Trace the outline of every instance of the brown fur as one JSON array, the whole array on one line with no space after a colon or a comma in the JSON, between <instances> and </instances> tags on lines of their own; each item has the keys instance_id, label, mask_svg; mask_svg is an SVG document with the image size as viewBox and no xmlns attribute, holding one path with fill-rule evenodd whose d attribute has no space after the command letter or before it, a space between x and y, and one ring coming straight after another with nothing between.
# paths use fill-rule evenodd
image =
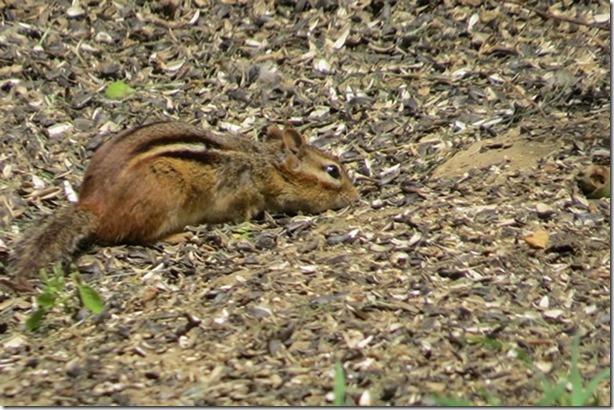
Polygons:
<instances>
[{"instance_id":1,"label":"brown fur","mask_svg":"<svg viewBox=\"0 0 614 410\"><path fill-rule=\"evenodd\" d=\"M274 126L267 129L269 141L260 143L235 135L217 135L185 123L155 123L125 132L101 146L92 157L80 190L80 199L77 205L60 209L40 226L28 232L16 248L8 273L20 282L55 261L71 255L82 240L91 239L110 244L119 243L149 244L184 229L185 225L244 221L263 211L316 213L345 206L356 200L359 195L336 158L308 145L302 136L292 129L281 130ZM328 174L326 169L332 166L339 170L338 179Z\"/></svg>"},{"instance_id":2,"label":"brown fur","mask_svg":"<svg viewBox=\"0 0 614 410\"><path fill-rule=\"evenodd\" d=\"M69 256L76 248L80 242L89 238L96 229L97 219L93 213L86 209L68 206L47 217L40 226L32 229L17 246L9 271L10 275L20 279L27 277L45 267L58 259ZM27 282L20 280L17 286L27 286Z\"/></svg>"}]
</instances>

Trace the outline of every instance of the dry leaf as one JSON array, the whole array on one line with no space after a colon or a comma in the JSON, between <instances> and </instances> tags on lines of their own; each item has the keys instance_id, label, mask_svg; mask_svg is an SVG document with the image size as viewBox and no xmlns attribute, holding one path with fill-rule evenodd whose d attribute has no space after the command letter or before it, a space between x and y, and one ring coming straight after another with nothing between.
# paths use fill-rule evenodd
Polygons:
<instances>
[{"instance_id":1,"label":"dry leaf","mask_svg":"<svg viewBox=\"0 0 614 410\"><path fill-rule=\"evenodd\" d=\"M533 248L538 249L543 249L548 245L549 236L547 232L540 228L531 234L527 235L523 238L528 245Z\"/></svg>"}]
</instances>

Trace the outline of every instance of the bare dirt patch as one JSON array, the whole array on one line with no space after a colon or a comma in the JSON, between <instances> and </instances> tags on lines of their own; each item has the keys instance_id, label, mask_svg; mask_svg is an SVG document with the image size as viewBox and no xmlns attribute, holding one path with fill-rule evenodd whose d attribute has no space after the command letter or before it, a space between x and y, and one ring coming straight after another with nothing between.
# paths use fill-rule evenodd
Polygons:
<instances>
[{"instance_id":1,"label":"bare dirt patch","mask_svg":"<svg viewBox=\"0 0 614 410\"><path fill-rule=\"evenodd\" d=\"M500 136L483 141L479 141L459 152L438 167L433 172L433 177L437 178L444 177L458 177L470 170L475 170L492 166L503 168L508 172L513 172L533 167L537 165L539 161L549 157L562 147L563 141L550 138L541 140L526 140L520 134L520 130L518 128L509 130Z\"/></svg>"}]
</instances>

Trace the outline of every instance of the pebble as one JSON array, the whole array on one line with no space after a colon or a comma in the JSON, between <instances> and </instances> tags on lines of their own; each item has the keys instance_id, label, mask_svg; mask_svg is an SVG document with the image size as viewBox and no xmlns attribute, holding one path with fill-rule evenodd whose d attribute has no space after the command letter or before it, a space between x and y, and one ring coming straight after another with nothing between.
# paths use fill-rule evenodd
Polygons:
<instances>
[{"instance_id":1,"label":"pebble","mask_svg":"<svg viewBox=\"0 0 614 410\"><path fill-rule=\"evenodd\" d=\"M276 240L275 236L268 234L261 234L257 235L254 241L255 247L258 249L272 249L276 247Z\"/></svg>"},{"instance_id":2,"label":"pebble","mask_svg":"<svg viewBox=\"0 0 614 410\"><path fill-rule=\"evenodd\" d=\"M59 123L51 126L46 129L47 133L50 138L55 138L60 136L67 132L71 131L73 127L71 123L66 122L64 123Z\"/></svg>"},{"instance_id":3,"label":"pebble","mask_svg":"<svg viewBox=\"0 0 614 410\"><path fill-rule=\"evenodd\" d=\"M101 43L113 44L114 42L113 37L109 34L105 32L98 32L95 37L95 41Z\"/></svg>"},{"instance_id":4,"label":"pebble","mask_svg":"<svg viewBox=\"0 0 614 410\"><path fill-rule=\"evenodd\" d=\"M350 234L345 233L347 234L334 234L328 237L326 241L329 246L332 246L349 242L353 239Z\"/></svg>"},{"instance_id":5,"label":"pebble","mask_svg":"<svg viewBox=\"0 0 614 410\"><path fill-rule=\"evenodd\" d=\"M3 344L3 348L7 350L14 349L19 349L27 345L27 343L23 337L19 336L14 336L4 343Z\"/></svg>"},{"instance_id":6,"label":"pebble","mask_svg":"<svg viewBox=\"0 0 614 410\"><path fill-rule=\"evenodd\" d=\"M382 200L378 198L378 199L373 200L371 203L371 207L374 209L378 209L382 208L384 204Z\"/></svg>"},{"instance_id":7,"label":"pebble","mask_svg":"<svg viewBox=\"0 0 614 410\"><path fill-rule=\"evenodd\" d=\"M371 406L372 404L371 396L369 391L367 390L365 390L360 396L358 403L359 406Z\"/></svg>"},{"instance_id":8,"label":"pebble","mask_svg":"<svg viewBox=\"0 0 614 410\"><path fill-rule=\"evenodd\" d=\"M66 12L69 18L74 18L80 17L86 14L85 10L78 5L74 6L72 6L68 8Z\"/></svg>"},{"instance_id":9,"label":"pebble","mask_svg":"<svg viewBox=\"0 0 614 410\"><path fill-rule=\"evenodd\" d=\"M536 206L536 210L538 217L543 218L541 219L546 219L550 217L557 212L550 206L546 204L542 203L538 203Z\"/></svg>"},{"instance_id":10,"label":"pebble","mask_svg":"<svg viewBox=\"0 0 614 410\"><path fill-rule=\"evenodd\" d=\"M405 252L395 252L391 255L390 259L392 264L397 265L402 265L406 264L409 258L409 255Z\"/></svg>"},{"instance_id":11,"label":"pebble","mask_svg":"<svg viewBox=\"0 0 614 410\"><path fill-rule=\"evenodd\" d=\"M559 309L554 309L546 311L545 310L544 315L545 317L551 319L556 319L563 315L564 313L564 311Z\"/></svg>"}]
</instances>

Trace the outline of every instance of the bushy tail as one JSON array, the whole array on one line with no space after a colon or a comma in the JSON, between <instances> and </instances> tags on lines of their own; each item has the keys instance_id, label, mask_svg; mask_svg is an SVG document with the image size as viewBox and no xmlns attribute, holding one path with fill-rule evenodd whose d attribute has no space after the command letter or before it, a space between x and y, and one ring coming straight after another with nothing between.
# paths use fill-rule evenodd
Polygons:
<instances>
[{"instance_id":1,"label":"bushy tail","mask_svg":"<svg viewBox=\"0 0 614 410\"><path fill-rule=\"evenodd\" d=\"M95 214L88 210L72 206L68 206L59 210L45 220L37 227L25 232L24 237L16 246L7 270L8 276L12 277L13 288L17 290L27 290L29 283L27 279L37 275L39 271L52 263L61 261L69 257L73 254L80 242L91 237L96 230L97 220Z\"/></svg>"}]
</instances>

